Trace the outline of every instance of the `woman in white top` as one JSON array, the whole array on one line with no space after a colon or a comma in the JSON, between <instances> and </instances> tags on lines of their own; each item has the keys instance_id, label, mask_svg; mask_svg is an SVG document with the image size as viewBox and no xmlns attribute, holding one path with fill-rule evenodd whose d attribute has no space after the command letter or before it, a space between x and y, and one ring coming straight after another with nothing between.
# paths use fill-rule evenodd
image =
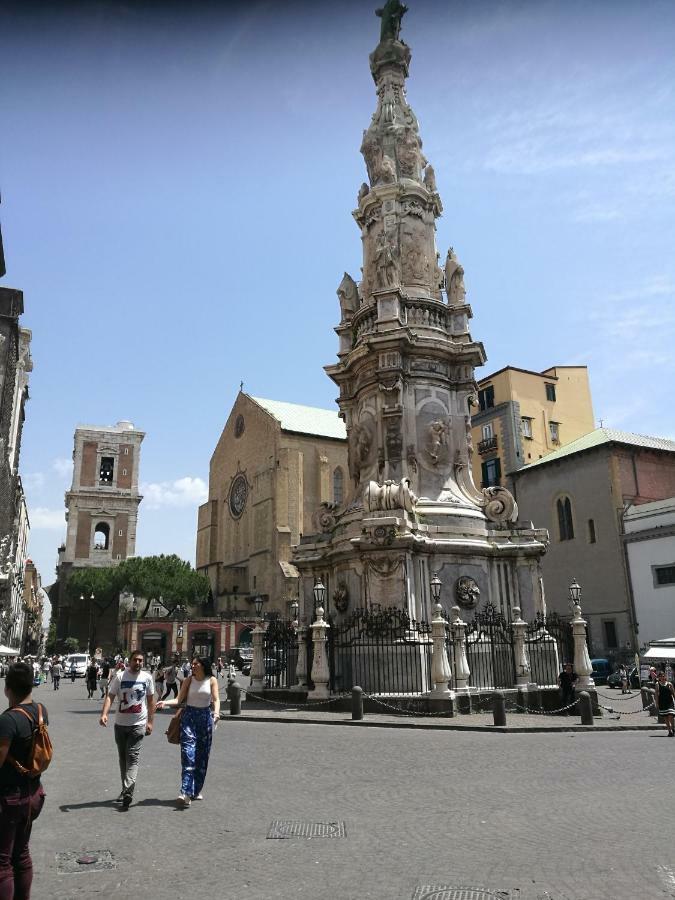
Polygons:
<instances>
[{"instance_id":1,"label":"woman in white top","mask_svg":"<svg viewBox=\"0 0 675 900\"><path fill-rule=\"evenodd\" d=\"M212 664L208 658L196 657L192 661L192 674L184 680L177 698L169 700L162 700L157 703L157 709L173 706L185 706L181 716L181 790L178 799L179 806L188 807L193 799L199 800L203 799L201 792L205 780L212 741L213 725L219 716L220 704L217 678L213 675Z\"/></svg>"}]
</instances>

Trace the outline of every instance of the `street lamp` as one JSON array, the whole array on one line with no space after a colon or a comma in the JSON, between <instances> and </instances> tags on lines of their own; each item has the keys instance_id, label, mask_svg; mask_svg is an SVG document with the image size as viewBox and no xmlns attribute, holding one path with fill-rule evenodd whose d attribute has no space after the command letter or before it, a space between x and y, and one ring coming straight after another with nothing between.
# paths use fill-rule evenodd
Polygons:
<instances>
[{"instance_id":1,"label":"street lamp","mask_svg":"<svg viewBox=\"0 0 675 900\"><path fill-rule=\"evenodd\" d=\"M315 609L320 607L325 609L326 588L323 584L320 577L318 578L313 588L314 600L314 605Z\"/></svg>"},{"instance_id":2,"label":"street lamp","mask_svg":"<svg viewBox=\"0 0 675 900\"><path fill-rule=\"evenodd\" d=\"M264 600L261 595L257 595L253 600L255 608L257 618L262 620L262 611Z\"/></svg>"},{"instance_id":3,"label":"street lamp","mask_svg":"<svg viewBox=\"0 0 675 900\"><path fill-rule=\"evenodd\" d=\"M570 600L573 605L578 605L581 597L581 587L574 577L573 580L569 587L569 596Z\"/></svg>"},{"instance_id":4,"label":"street lamp","mask_svg":"<svg viewBox=\"0 0 675 900\"><path fill-rule=\"evenodd\" d=\"M431 590L432 598L435 605L439 603L441 594L442 587L442 583L437 573L434 573L430 582L430 586Z\"/></svg>"},{"instance_id":5,"label":"street lamp","mask_svg":"<svg viewBox=\"0 0 675 900\"><path fill-rule=\"evenodd\" d=\"M293 622L296 622L298 618L299 604L297 600L292 602L290 606L291 618Z\"/></svg>"}]
</instances>

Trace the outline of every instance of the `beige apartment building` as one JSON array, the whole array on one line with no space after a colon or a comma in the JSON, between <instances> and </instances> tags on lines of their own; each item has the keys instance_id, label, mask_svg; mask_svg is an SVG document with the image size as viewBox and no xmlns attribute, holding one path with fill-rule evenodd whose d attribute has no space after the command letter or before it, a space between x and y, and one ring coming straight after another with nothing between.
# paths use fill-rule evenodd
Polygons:
<instances>
[{"instance_id":1,"label":"beige apartment building","mask_svg":"<svg viewBox=\"0 0 675 900\"><path fill-rule=\"evenodd\" d=\"M298 571L290 562L292 547L298 544L303 534L311 534L320 530L316 520L322 504L344 504L349 490L346 433L345 427L337 412L278 401L256 398L240 391L210 461L208 501L199 508L198 519L196 568L210 579L216 612L251 614L253 597L262 596L266 602L264 609L288 615L290 603L298 596Z\"/></svg>"},{"instance_id":2,"label":"beige apartment building","mask_svg":"<svg viewBox=\"0 0 675 900\"><path fill-rule=\"evenodd\" d=\"M587 366L557 366L538 372L508 366L478 381L478 407L472 409L473 469L474 482L479 486L507 485L506 475L538 460L595 429Z\"/></svg>"}]
</instances>

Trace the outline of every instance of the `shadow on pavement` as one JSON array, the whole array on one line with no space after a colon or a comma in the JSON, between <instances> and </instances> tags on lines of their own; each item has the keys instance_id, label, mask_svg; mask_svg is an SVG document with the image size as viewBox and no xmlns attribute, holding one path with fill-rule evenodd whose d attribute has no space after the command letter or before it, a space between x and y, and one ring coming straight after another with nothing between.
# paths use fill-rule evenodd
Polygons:
<instances>
[{"instance_id":1,"label":"shadow on pavement","mask_svg":"<svg viewBox=\"0 0 675 900\"><path fill-rule=\"evenodd\" d=\"M68 804L60 805L59 809L63 812L77 811L83 809L107 808L120 810L124 809L111 798L110 800L91 801L77 804ZM168 799L148 798L132 804L132 808L135 806L142 806L146 807L151 806L176 807L176 801Z\"/></svg>"}]
</instances>

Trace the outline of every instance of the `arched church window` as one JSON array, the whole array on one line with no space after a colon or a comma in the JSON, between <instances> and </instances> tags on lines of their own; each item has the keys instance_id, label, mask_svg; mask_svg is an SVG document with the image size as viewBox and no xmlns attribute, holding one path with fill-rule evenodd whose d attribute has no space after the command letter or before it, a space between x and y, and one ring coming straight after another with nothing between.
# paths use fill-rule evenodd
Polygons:
<instances>
[{"instance_id":1,"label":"arched church window","mask_svg":"<svg viewBox=\"0 0 675 900\"><path fill-rule=\"evenodd\" d=\"M108 524L104 522L100 522L95 526L94 543L94 548L98 550L107 550L109 547L109 543L110 529Z\"/></svg>"},{"instance_id":2,"label":"arched church window","mask_svg":"<svg viewBox=\"0 0 675 900\"><path fill-rule=\"evenodd\" d=\"M336 504L341 505L343 501L344 483L344 477L342 468L338 467L334 470L333 477L333 499Z\"/></svg>"},{"instance_id":3,"label":"arched church window","mask_svg":"<svg viewBox=\"0 0 675 900\"><path fill-rule=\"evenodd\" d=\"M556 503L559 532L559 541L573 540L574 536L574 531L571 502L570 497L560 497Z\"/></svg>"}]
</instances>

